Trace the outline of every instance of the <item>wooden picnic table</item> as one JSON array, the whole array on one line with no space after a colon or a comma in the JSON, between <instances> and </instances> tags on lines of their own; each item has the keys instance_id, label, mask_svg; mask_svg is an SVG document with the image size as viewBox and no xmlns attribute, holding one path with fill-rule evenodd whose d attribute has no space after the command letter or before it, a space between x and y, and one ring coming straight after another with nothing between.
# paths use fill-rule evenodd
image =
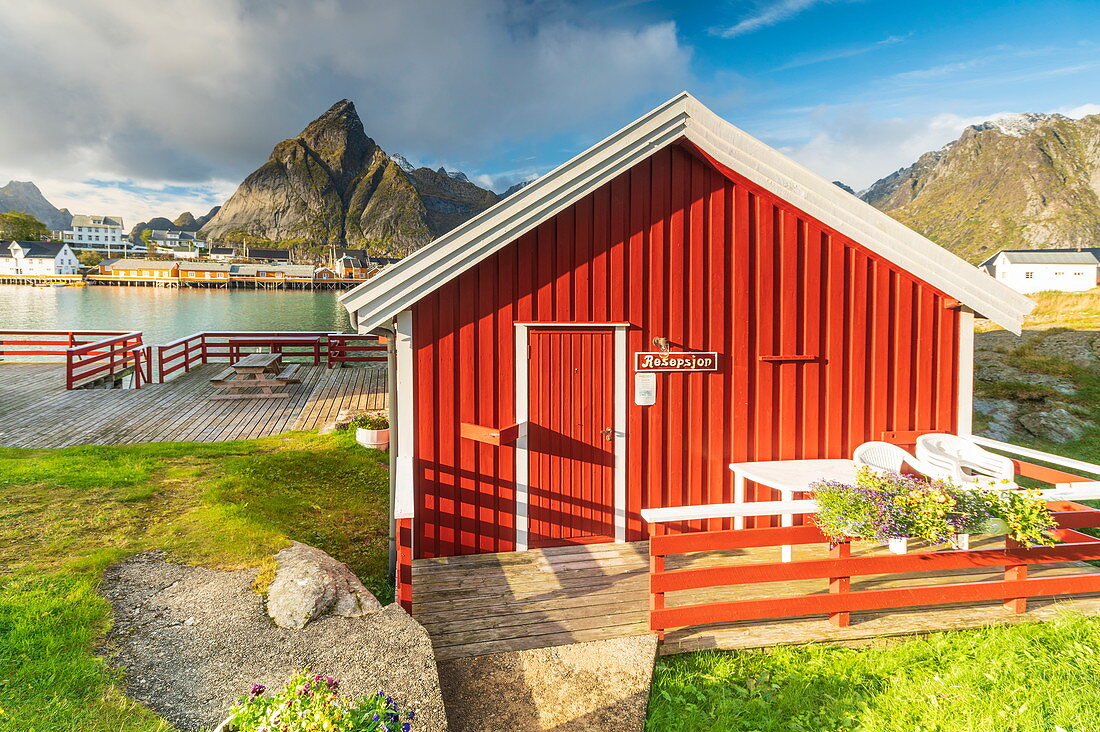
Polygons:
<instances>
[{"instance_id":1,"label":"wooden picnic table","mask_svg":"<svg viewBox=\"0 0 1100 732\"><path fill-rule=\"evenodd\" d=\"M282 354L284 347L302 347L311 349L312 353L290 354L285 355L311 355L315 364L320 363L322 341L321 336L239 336L228 339L230 361L234 361L240 357L242 348L250 347L269 348L272 354Z\"/></svg>"},{"instance_id":2,"label":"wooden picnic table","mask_svg":"<svg viewBox=\"0 0 1100 732\"><path fill-rule=\"evenodd\" d=\"M230 393L213 395L210 400L249 399L280 399L290 397L285 387L300 381L293 375L300 366L293 364L284 367L281 363L281 355L277 353L267 354L253 354L233 363L230 368L210 380L215 387L228 389ZM243 390L259 388L259 392Z\"/></svg>"}]
</instances>

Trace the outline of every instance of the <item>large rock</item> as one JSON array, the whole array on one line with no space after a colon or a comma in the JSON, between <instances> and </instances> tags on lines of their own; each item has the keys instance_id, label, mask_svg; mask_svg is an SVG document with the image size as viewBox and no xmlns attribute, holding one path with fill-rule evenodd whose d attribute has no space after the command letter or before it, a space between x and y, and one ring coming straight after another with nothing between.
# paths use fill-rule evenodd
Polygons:
<instances>
[{"instance_id":1,"label":"large rock","mask_svg":"<svg viewBox=\"0 0 1100 732\"><path fill-rule=\"evenodd\" d=\"M1006 441L1011 441L1015 431L1015 418L1019 410L1019 405L1011 400L1001 399L988 399L974 398L974 410L989 419L989 424L980 434L991 439Z\"/></svg>"},{"instance_id":2,"label":"large rock","mask_svg":"<svg viewBox=\"0 0 1100 732\"><path fill-rule=\"evenodd\" d=\"M326 614L344 617L358 617L381 609L381 605L347 566L319 549L294 541L291 546L276 555L278 566L275 577L268 591L267 612L277 626L295 629L302 628L311 621Z\"/></svg>"},{"instance_id":3,"label":"large rock","mask_svg":"<svg viewBox=\"0 0 1100 732\"><path fill-rule=\"evenodd\" d=\"M250 588L256 577L256 569L228 572L165 562L159 554L137 556L106 570L101 591L111 601L114 621L103 650L112 666L123 670L127 694L169 720L174 729L189 732L213 728L224 718L229 707L255 683L279 690L290 673L307 665L340 681L341 695L352 699L382 691L396 698L401 708L416 711L415 732L444 732L447 726L431 640L424 628L395 603L361 618L324 617L297 631L274 626L264 612L262 598Z\"/></svg>"},{"instance_id":4,"label":"large rock","mask_svg":"<svg viewBox=\"0 0 1100 732\"><path fill-rule=\"evenodd\" d=\"M1079 418L1063 408L1057 408L1026 414L1019 416L1018 421L1026 430L1036 437L1053 442L1065 442L1080 439L1090 424Z\"/></svg>"},{"instance_id":5,"label":"large rock","mask_svg":"<svg viewBox=\"0 0 1100 732\"><path fill-rule=\"evenodd\" d=\"M455 732L640 732L644 726L657 646L655 635L643 635L451 660L440 663L440 675L450 729Z\"/></svg>"}]
</instances>

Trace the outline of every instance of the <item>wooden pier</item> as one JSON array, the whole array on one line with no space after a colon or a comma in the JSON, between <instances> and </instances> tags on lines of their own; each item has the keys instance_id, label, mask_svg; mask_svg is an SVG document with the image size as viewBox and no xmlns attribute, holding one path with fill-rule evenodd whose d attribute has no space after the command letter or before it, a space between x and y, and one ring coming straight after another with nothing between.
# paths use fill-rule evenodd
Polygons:
<instances>
[{"instance_id":1,"label":"wooden pier","mask_svg":"<svg viewBox=\"0 0 1100 732\"><path fill-rule=\"evenodd\" d=\"M65 365L56 363L0 363L0 447L49 448L91 444L120 444L167 441L209 442L262 437L289 431L317 429L334 420L341 410L384 409L387 402L387 379L384 364L331 369L323 365L304 365L296 372L302 382L289 387L290 398L276 400L210 401L218 390L209 380L226 369L223 363L198 366L166 382L145 385L140 389L111 389L65 390Z\"/></svg>"},{"instance_id":2,"label":"wooden pier","mask_svg":"<svg viewBox=\"0 0 1100 732\"><path fill-rule=\"evenodd\" d=\"M413 615L429 631L438 659L442 660L649 634L649 571L648 542L580 545L515 552L414 560L412 565ZM853 613L850 627L834 627L823 615L696 626L669 632L659 650L663 655L707 649L743 649L813 642L860 643L873 638L1051 619L1060 607L1100 616L1100 596L1078 596L1058 598L1032 598L1027 614L1010 613L998 601ZM801 580L683 591L665 595L669 607L705 602L786 597L795 594L829 594L826 580ZM985 567L931 572L874 575L852 579L852 590L943 585L960 582L987 582L1004 576L1001 567ZM779 547L695 553L669 560L669 569L726 565L755 565L778 561ZM1083 562L1031 565L1031 577L1051 577L1100 572L1098 568ZM825 546L796 546L795 559L820 559L828 556ZM861 544L852 556L886 554L885 548ZM978 549L1004 547L1003 539L989 537L973 546Z\"/></svg>"}]
</instances>

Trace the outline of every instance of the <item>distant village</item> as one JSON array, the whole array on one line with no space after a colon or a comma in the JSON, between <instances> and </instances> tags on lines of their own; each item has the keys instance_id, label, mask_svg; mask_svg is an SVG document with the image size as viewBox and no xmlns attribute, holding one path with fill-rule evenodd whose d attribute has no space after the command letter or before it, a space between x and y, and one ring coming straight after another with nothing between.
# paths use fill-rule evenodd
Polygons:
<instances>
[{"instance_id":1,"label":"distant village","mask_svg":"<svg viewBox=\"0 0 1100 732\"><path fill-rule=\"evenodd\" d=\"M330 248L328 262L320 265L293 261L291 250L248 246L210 246L194 232L180 229L147 230L133 240L125 234L123 219L116 216L74 215L69 229L51 232L51 240L0 242L0 282L46 286L99 284L170 287L342 289L361 283L397 260L392 258L374 256L361 249ZM90 265L85 253L99 254L99 261Z\"/></svg>"}]
</instances>

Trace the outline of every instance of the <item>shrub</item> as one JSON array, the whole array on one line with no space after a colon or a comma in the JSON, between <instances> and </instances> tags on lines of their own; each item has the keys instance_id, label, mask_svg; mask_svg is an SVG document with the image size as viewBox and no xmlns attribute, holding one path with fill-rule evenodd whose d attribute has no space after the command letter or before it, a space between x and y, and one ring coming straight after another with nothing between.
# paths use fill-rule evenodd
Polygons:
<instances>
[{"instance_id":1,"label":"shrub","mask_svg":"<svg viewBox=\"0 0 1100 732\"><path fill-rule=\"evenodd\" d=\"M389 429L389 421L387 416L383 414L366 414L355 418L348 425L349 429L356 429L358 428L376 430Z\"/></svg>"},{"instance_id":2,"label":"shrub","mask_svg":"<svg viewBox=\"0 0 1100 732\"><path fill-rule=\"evenodd\" d=\"M963 488L944 480L929 480L922 477L875 471L863 466L858 472L855 486L833 481L818 482L810 486L819 505L819 511L815 520L822 532L834 540L842 540L850 537L885 542L895 538L913 538L935 543L947 543L953 534L996 533L993 522L1004 521L1003 532L1018 541L1029 544L1052 544L1051 532L1055 527L1050 512L1034 490L991 490L977 486Z\"/></svg>"},{"instance_id":3,"label":"shrub","mask_svg":"<svg viewBox=\"0 0 1100 732\"><path fill-rule=\"evenodd\" d=\"M291 674L281 692L268 695L263 685L254 685L249 696L241 698L231 710L230 729L236 732L305 732L313 730L325 730L333 732L410 732L414 712L402 714L393 698L381 692L358 700L350 700L339 696L339 683L334 677L315 674L309 667Z\"/></svg>"}]
</instances>

